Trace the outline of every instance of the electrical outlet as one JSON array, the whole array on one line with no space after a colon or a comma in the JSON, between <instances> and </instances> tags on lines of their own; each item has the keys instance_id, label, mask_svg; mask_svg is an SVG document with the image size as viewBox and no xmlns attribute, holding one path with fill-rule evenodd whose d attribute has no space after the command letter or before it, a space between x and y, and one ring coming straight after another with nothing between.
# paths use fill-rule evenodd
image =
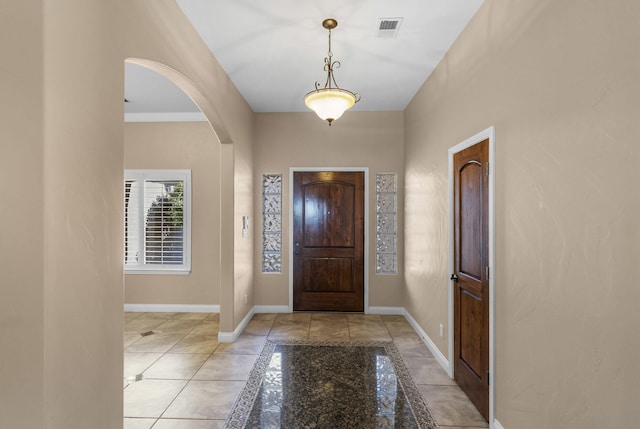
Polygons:
<instances>
[{"instance_id":1,"label":"electrical outlet","mask_svg":"<svg viewBox=\"0 0 640 429\"><path fill-rule=\"evenodd\" d=\"M439 333L440 337L444 337L444 326L445 325L441 324L439 326Z\"/></svg>"},{"instance_id":2,"label":"electrical outlet","mask_svg":"<svg viewBox=\"0 0 640 429\"><path fill-rule=\"evenodd\" d=\"M248 295L246 294L244 294L244 304L247 304L248 302Z\"/></svg>"}]
</instances>

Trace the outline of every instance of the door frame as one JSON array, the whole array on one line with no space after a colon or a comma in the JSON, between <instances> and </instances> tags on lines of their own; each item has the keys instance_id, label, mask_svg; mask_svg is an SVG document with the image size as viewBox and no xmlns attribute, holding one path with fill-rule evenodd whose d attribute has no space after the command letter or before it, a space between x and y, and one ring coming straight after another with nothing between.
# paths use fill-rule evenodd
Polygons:
<instances>
[{"instance_id":1,"label":"door frame","mask_svg":"<svg viewBox=\"0 0 640 429\"><path fill-rule=\"evenodd\" d=\"M294 203L294 172L320 172L324 171L331 172L364 172L364 178L364 249L364 263L363 267L364 271L364 313L369 314L369 197L368 193L369 187L369 167L289 167L289 224L288 228L289 264L288 311L293 313L293 247L292 243L293 239L294 209L293 205Z\"/></svg>"},{"instance_id":2,"label":"door frame","mask_svg":"<svg viewBox=\"0 0 640 429\"><path fill-rule=\"evenodd\" d=\"M448 185L449 207L449 273L453 273L455 268L454 255L455 242L454 231L455 226L454 189L454 155L463 150L487 139L489 140L489 174L488 195L489 261L489 388L489 427L494 428L495 410L495 284L496 271L495 256L495 175L496 168L495 157L495 126L483 130L448 149ZM454 378L454 313L454 281L449 279L448 292L448 322L449 330L448 334L449 378Z\"/></svg>"}]
</instances>

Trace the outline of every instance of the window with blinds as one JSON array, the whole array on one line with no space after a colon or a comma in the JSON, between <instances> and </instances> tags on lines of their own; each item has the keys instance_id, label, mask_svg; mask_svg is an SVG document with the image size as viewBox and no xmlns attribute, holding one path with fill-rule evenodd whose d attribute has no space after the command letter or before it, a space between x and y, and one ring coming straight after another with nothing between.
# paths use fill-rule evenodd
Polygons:
<instances>
[{"instance_id":1,"label":"window with blinds","mask_svg":"<svg viewBox=\"0 0 640 429\"><path fill-rule=\"evenodd\" d=\"M124 264L126 273L152 274L157 273L186 274L190 271L190 202L191 172L187 170L125 170L125 232Z\"/></svg>"}]
</instances>

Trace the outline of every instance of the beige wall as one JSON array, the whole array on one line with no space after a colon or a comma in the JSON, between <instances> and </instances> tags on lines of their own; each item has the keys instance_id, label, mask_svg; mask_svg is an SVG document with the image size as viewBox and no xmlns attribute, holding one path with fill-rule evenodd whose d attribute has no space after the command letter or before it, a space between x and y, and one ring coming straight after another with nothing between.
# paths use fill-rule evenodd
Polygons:
<instances>
[{"instance_id":1,"label":"beige wall","mask_svg":"<svg viewBox=\"0 0 640 429\"><path fill-rule=\"evenodd\" d=\"M253 268L256 272L254 299L256 305L288 305L289 284L290 218L289 167L365 167L369 168L369 181L366 185L369 197L369 228L367 232L369 239L369 306L402 306L402 301L403 197L403 112L365 112L349 111L330 127L313 113L257 113L255 121L255 169L254 192L257 201L254 213L253 232L256 242ZM375 174L383 172L394 172L398 174L398 232L399 263L397 275L375 275ZM261 212L262 174L283 174L283 273L263 274L261 267L262 259Z\"/></svg>"},{"instance_id":2,"label":"beige wall","mask_svg":"<svg viewBox=\"0 0 640 429\"><path fill-rule=\"evenodd\" d=\"M22 429L42 427L44 408L44 395L42 384L44 373L44 305L43 282L44 265L43 204L43 105L43 57L44 47L42 2L4 2L0 7L0 51L4 57L0 64L0 180L5 208L0 215L0 383L0 420L3 426ZM14 40L21 40L19 46Z\"/></svg>"},{"instance_id":3,"label":"beige wall","mask_svg":"<svg viewBox=\"0 0 640 429\"><path fill-rule=\"evenodd\" d=\"M250 195L235 196L236 184L251 182L251 158L252 112L172 0L145 1L53 0L45 2L4 2L0 9L0 47L4 57L0 65L1 179L8 187L4 194L14 210L2 211L0 250L0 325L1 355L0 411L2 426L20 429L118 428L122 426L122 333L123 277L122 263L124 135L123 115L124 59L133 57L151 60L188 90L211 121L219 139L227 144L234 164L221 181L225 194L222 222L234 223L234 198L243 211L251 209ZM220 269L229 303L221 320L222 329L234 330L234 277L246 282L232 264ZM246 241L236 246L246 254L252 254L252 242ZM228 248L234 248L233 236L224 238Z\"/></svg>"},{"instance_id":4,"label":"beige wall","mask_svg":"<svg viewBox=\"0 0 640 429\"><path fill-rule=\"evenodd\" d=\"M487 0L455 45L406 110L406 243L406 306L446 356L448 343L438 337L438 323L447 323L447 252L447 149L493 124L496 128L496 306L496 366L497 418L505 429L636 427L640 413L632 401L639 379L636 359L640 350L640 314L634 305L640 297L633 270L640 260L637 244L640 238L637 168L640 131L640 58L638 54L640 5L634 1L529 1Z\"/></svg>"},{"instance_id":5,"label":"beige wall","mask_svg":"<svg viewBox=\"0 0 640 429\"><path fill-rule=\"evenodd\" d=\"M220 279L221 332L232 332L250 309L241 302L245 293L252 295L252 267L253 241L240 237L241 215L253 210L252 194L247 191L247 184L252 182L252 153L253 113L247 104L177 5L174 0L158 0L151 3L145 0L128 1L120 16L122 28L126 33L125 57L129 60L148 67L170 79L190 96L209 120L217 137L223 144L220 151L221 236L221 248Z\"/></svg>"},{"instance_id":6,"label":"beige wall","mask_svg":"<svg viewBox=\"0 0 640 429\"><path fill-rule=\"evenodd\" d=\"M192 173L192 210L191 271L189 275L125 275L125 304L166 304L219 305L220 290L220 145L211 128L207 122L174 122L172 123L126 123L125 128L124 165L126 169L189 169Z\"/></svg>"},{"instance_id":7,"label":"beige wall","mask_svg":"<svg viewBox=\"0 0 640 429\"><path fill-rule=\"evenodd\" d=\"M226 233L233 237L234 250L233 261L234 272L233 287L234 330L254 306L250 299L254 292L253 254L254 250L254 242L253 238L256 230L252 225L244 238L242 234L242 217L248 215L251 222L255 201L252 185L254 176L253 169L253 149L251 137L252 128L247 127L243 130L248 133L242 141L234 144L233 163L234 170L233 197L233 228L226 228ZM246 305L244 301L245 294L248 298ZM223 252L227 251L223 248Z\"/></svg>"},{"instance_id":8,"label":"beige wall","mask_svg":"<svg viewBox=\"0 0 640 429\"><path fill-rule=\"evenodd\" d=\"M44 150L43 154L44 246L44 368L43 391L45 397L43 427L60 428L87 426L106 428L119 427L122 410L122 337L122 214L123 194L121 190L123 153L122 140L122 97L123 77L119 35L112 34L118 16L114 8L98 0L84 2L68 1L46 2L44 10Z\"/></svg>"}]
</instances>

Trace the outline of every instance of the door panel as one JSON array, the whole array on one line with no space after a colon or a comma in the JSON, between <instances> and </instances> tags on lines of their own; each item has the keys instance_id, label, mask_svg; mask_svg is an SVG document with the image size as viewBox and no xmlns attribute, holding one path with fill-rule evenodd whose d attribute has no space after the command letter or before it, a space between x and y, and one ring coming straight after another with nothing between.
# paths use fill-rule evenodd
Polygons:
<instances>
[{"instance_id":1,"label":"door panel","mask_svg":"<svg viewBox=\"0 0 640 429\"><path fill-rule=\"evenodd\" d=\"M478 162L471 161L461 167L461 171L459 173L462 197L459 201L460 207L459 211L460 215L459 240L460 246L459 265L459 271L465 275L471 277L476 280L480 281L481 277L482 254L481 250L482 242L482 229L481 224L482 216L478 216L482 208L482 184L483 180L482 167Z\"/></svg>"},{"instance_id":2,"label":"door panel","mask_svg":"<svg viewBox=\"0 0 640 429\"><path fill-rule=\"evenodd\" d=\"M304 292L352 292L354 284L351 280L351 275L342 277L341 273L353 273L354 269L353 264L353 259L349 258L304 258L304 281L303 288ZM325 282L318 282L317 278L324 278Z\"/></svg>"},{"instance_id":3,"label":"door panel","mask_svg":"<svg viewBox=\"0 0 640 429\"><path fill-rule=\"evenodd\" d=\"M355 185L344 183L321 182L310 184L304 187L305 200L304 209L304 247L353 247L354 239L354 217Z\"/></svg>"},{"instance_id":4,"label":"door panel","mask_svg":"<svg viewBox=\"0 0 640 429\"><path fill-rule=\"evenodd\" d=\"M294 249L293 272L293 291L294 311L364 311L364 172L294 172L294 218L293 241Z\"/></svg>"},{"instance_id":5,"label":"door panel","mask_svg":"<svg viewBox=\"0 0 640 429\"><path fill-rule=\"evenodd\" d=\"M489 298L488 259L488 139L454 154L454 232L455 236L454 245L455 276L454 291L454 367L455 379L484 417L488 420L489 408Z\"/></svg>"},{"instance_id":6,"label":"door panel","mask_svg":"<svg viewBox=\"0 0 640 429\"><path fill-rule=\"evenodd\" d=\"M482 360L481 353L482 347L481 343L482 313L482 301L472 294L467 291L462 291L460 298L460 336L466 340L461 342L460 359L465 363L469 370L473 371L478 378L482 370Z\"/></svg>"}]
</instances>

